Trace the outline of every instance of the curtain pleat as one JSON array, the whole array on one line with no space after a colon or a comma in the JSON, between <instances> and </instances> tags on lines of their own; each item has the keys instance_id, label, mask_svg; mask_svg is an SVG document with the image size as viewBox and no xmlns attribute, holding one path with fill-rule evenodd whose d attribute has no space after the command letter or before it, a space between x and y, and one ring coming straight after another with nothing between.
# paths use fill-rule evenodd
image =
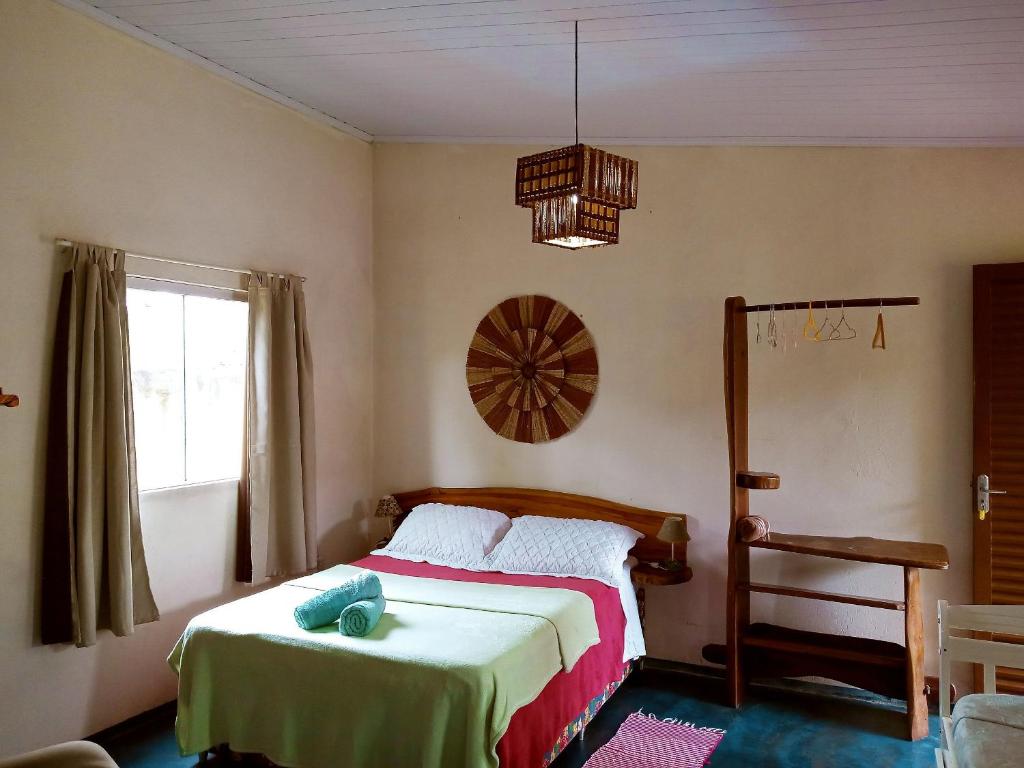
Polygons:
<instances>
[{"instance_id":1,"label":"curtain pleat","mask_svg":"<svg viewBox=\"0 0 1024 768\"><path fill-rule=\"evenodd\" d=\"M94 645L98 629L108 628L120 637L132 633L135 625L160 618L149 585L138 506L126 298L124 252L83 244L71 245L71 267L63 277L54 352L44 528L42 638L44 643L74 642L78 646Z\"/></svg>"},{"instance_id":2,"label":"curtain pleat","mask_svg":"<svg viewBox=\"0 0 1024 768\"><path fill-rule=\"evenodd\" d=\"M249 324L246 401L245 446L242 477L240 481L236 571L238 581L255 582L270 576L308 572L317 566L316 468L312 361L301 280L294 277L274 277L255 271L248 282Z\"/></svg>"}]
</instances>

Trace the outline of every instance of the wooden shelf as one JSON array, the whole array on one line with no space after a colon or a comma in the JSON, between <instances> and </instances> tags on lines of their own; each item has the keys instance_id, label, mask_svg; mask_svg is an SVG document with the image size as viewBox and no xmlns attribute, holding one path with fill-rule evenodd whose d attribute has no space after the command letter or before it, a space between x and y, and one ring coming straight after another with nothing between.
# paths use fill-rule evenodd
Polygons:
<instances>
[{"instance_id":1,"label":"wooden shelf","mask_svg":"<svg viewBox=\"0 0 1024 768\"><path fill-rule=\"evenodd\" d=\"M746 546L862 562L896 565L911 568L948 569L948 553L944 546L936 544L879 539L868 537L829 537L779 533L771 532L767 537L750 542Z\"/></svg>"},{"instance_id":2,"label":"wooden shelf","mask_svg":"<svg viewBox=\"0 0 1024 768\"><path fill-rule=\"evenodd\" d=\"M864 638L840 636L793 629L768 624L758 623L750 625L740 644L744 664L751 678L803 677L814 676L839 681L894 698L906 697L906 652L901 644ZM720 656L712 646L704 655L710 662Z\"/></svg>"},{"instance_id":3,"label":"wooden shelf","mask_svg":"<svg viewBox=\"0 0 1024 768\"><path fill-rule=\"evenodd\" d=\"M751 624L739 644L744 668L751 679L814 676L839 681L894 698L906 697L906 660L904 647L895 643L864 638L835 636L760 623ZM728 659L727 646L711 644L704 647L702 655L709 663L726 664Z\"/></svg>"},{"instance_id":4,"label":"wooden shelf","mask_svg":"<svg viewBox=\"0 0 1024 768\"><path fill-rule=\"evenodd\" d=\"M736 485L742 488L758 490L774 490L780 487L780 476L774 473L743 470L736 472Z\"/></svg>"},{"instance_id":5,"label":"wooden shelf","mask_svg":"<svg viewBox=\"0 0 1024 768\"><path fill-rule=\"evenodd\" d=\"M832 635L799 630L768 624L751 624L748 634L742 638L742 645L746 648L756 648L794 654L796 658L813 657L867 665L875 667L897 668L902 669L905 664L905 650L900 644L864 638Z\"/></svg>"},{"instance_id":6,"label":"wooden shelf","mask_svg":"<svg viewBox=\"0 0 1024 768\"><path fill-rule=\"evenodd\" d=\"M742 591L796 597L883 609L905 611L905 605L903 601L827 592L786 586L744 582L736 584L736 588Z\"/></svg>"},{"instance_id":7,"label":"wooden shelf","mask_svg":"<svg viewBox=\"0 0 1024 768\"><path fill-rule=\"evenodd\" d=\"M680 584L690 581L693 575L692 569L686 566L679 570L669 570L656 567L648 563L640 563L631 570L632 582L638 586L664 586Z\"/></svg>"}]
</instances>

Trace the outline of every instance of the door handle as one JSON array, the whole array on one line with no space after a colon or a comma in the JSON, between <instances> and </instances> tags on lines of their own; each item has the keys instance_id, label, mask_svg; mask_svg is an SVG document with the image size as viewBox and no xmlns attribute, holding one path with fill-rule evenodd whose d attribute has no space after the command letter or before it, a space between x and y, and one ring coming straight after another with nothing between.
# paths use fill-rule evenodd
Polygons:
<instances>
[{"instance_id":1,"label":"door handle","mask_svg":"<svg viewBox=\"0 0 1024 768\"><path fill-rule=\"evenodd\" d=\"M977 477L976 486L976 505L978 518L981 522L985 520L990 509L990 495L1006 495L1008 492L1001 490L993 490L990 486L990 477L986 474L981 474Z\"/></svg>"}]
</instances>

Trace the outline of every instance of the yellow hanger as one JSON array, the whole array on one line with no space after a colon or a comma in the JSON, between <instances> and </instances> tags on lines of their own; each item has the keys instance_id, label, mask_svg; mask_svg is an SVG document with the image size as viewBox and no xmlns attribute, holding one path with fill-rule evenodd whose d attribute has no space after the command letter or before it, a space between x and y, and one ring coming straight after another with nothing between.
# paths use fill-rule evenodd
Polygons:
<instances>
[{"instance_id":1,"label":"yellow hanger","mask_svg":"<svg viewBox=\"0 0 1024 768\"><path fill-rule=\"evenodd\" d=\"M808 339L814 341L820 341L820 336L817 335L818 327L813 313L812 302L808 300L808 318L803 328L803 336Z\"/></svg>"}]
</instances>

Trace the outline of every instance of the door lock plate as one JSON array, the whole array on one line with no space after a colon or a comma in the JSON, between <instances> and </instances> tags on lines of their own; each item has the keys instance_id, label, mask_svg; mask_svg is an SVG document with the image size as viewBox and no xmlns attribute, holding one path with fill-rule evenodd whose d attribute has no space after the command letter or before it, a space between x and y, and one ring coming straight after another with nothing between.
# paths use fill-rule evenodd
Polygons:
<instances>
[{"instance_id":1,"label":"door lock plate","mask_svg":"<svg viewBox=\"0 0 1024 768\"><path fill-rule=\"evenodd\" d=\"M990 477L986 474L981 474L977 476L975 485L976 493L976 508L979 521L985 521L990 510L990 496L994 494L997 495L1005 495L1006 491L993 490L990 486Z\"/></svg>"}]
</instances>

